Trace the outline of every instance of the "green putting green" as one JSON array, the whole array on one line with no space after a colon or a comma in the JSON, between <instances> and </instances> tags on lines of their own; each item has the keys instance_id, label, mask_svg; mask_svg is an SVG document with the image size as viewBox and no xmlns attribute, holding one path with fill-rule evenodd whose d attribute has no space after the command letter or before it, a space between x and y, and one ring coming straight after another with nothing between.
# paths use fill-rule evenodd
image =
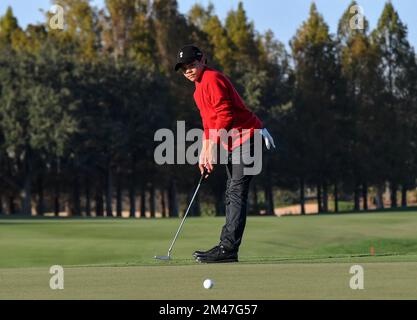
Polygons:
<instances>
[{"instance_id":1,"label":"green putting green","mask_svg":"<svg viewBox=\"0 0 417 320\"><path fill-rule=\"evenodd\" d=\"M417 213L409 212L328 215L297 217L249 217L238 263L234 264L200 265L190 257L195 249L207 249L216 244L225 218L189 218L174 248L171 261L156 261L154 255L165 255L179 223L179 219L142 219L137 220L113 219L0 219L0 299L352 299L417 299ZM53 265L64 266L65 290L51 290L49 286L49 268ZM360 264L364 269L364 290L352 290L349 286L351 277L350 266ZM209 277L216 283L211 290L203 289L203 281Z\"/></svg>"}]
</instances>

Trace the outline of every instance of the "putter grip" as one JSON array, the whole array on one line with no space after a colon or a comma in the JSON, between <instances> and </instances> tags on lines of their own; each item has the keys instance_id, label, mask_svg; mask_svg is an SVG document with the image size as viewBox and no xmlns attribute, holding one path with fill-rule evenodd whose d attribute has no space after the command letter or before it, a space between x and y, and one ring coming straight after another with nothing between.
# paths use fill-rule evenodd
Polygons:
<instances>
[{"instance_id":1,"label":"putter grip","mask_svg":"<svg viewBox=\"0 0 417 320\"><path fill-rule=\"evenodd\" d=\"M199 184L201 184L204 179L205 176L208 172L206 168L204 166L203 173L200 178Z\"/></svg>"}]
</instances>

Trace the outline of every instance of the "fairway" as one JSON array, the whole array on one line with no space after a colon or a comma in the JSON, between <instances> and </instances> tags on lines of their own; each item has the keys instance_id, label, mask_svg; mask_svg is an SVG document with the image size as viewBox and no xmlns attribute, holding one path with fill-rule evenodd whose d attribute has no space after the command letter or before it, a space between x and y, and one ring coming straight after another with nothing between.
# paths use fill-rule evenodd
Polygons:
<instances>
[{"instance_id":1,"label":"fairway","mask_svg":"<svg viewBox=\"0 0 417 320\"><path fill-rule=\"evenodd\" d=\"M417 299L417 214L412 212L349 214L297 217L249 217L246 231L239 258L241 262L234 264L203 265L195 263L190 254L197 249L206 249L216 244L224 218L190 218L186 223L173 251L173 261L156 261L152 256L165 254L179 223L179 219L131 219L0 219L0 299L233 299ZM65 271L65 290L51 290L49 286L49 268L53 265L62 265ZM351 265L360 264L364 270L364 290L352 290L349 286ZM207 278L214 280L215 284L212 290L203 289L202 282ZM370 254L371 245L374 249L374 255Z\"/></svg>"}]
</instances>

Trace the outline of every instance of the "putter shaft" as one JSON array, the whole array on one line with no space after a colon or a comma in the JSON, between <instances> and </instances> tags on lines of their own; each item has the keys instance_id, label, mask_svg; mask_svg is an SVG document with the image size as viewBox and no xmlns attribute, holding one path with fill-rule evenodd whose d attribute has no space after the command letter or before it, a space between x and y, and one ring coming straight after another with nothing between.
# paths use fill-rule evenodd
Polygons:
<instances>
[{"instance_id":1,"label":"putter shaft","mask_svg":"<svg viewBox=\"0 0 417 320\"><path fill-rule=\"evenodd\" d=\"M205 168L204 171L200 178L199 182L194 193L189 205L180 224L179 228L178 228L173 240L171 243L170 247L169 247L167 256L155 256L155 259L164 260L170 260L171 258L171 253L174 245L181 231L188 214L191 207L198 192L202 182L207 172Z\"/></svg>"},{"instance_id":2,"label":"putter shaft","mask_svg":"<svg viewBox=\"0 0 417 320\"><path fill-rule=\"evenodd\" d=\"M193 203L194 199L197 194L201 184L201 179L200 182L197 187L192 198L184 216L178 229L170 246L168 252L168 257L170 257L171 252L178 236L180 232L187 217L189 211Z\"/></svg>"}]
</instances>

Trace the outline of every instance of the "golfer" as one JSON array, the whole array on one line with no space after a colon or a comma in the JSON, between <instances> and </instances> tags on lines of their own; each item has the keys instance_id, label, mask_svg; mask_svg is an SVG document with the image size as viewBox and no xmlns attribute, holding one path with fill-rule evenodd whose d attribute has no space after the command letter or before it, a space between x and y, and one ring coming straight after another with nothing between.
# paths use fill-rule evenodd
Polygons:
<instances>
[{"instance_id":1,"label":"golfer","mask_svg":"<svg viewBox=\"0 0 417 320\"><path fill-rule=\"evenodd\" d=\"M238 252L246 222L247 201L250 184L253 175L245 174L244 170L248 165L242 159L244 152L254 152L254 134L264 128L260 119L246 107L243 101L228 78L220 72L208 67L203 52L197 47L193 45L188 45L179 50L175 67L175 71L181 70L186 79L195 83L194 99L200 112L204 129L203 145L199 160L199 168L202 175L206 168L207 176L214 171L214 166L217 162L218 146L222 145L227 151L228 160L226 165L227 179L225 196L226 208L226 222L222 229L219 244L207 251L195 251L192 256L198 261L203 263L238 262ZM261 133L267 146L273 145L273 140L265 128ZM223 128L227 132L232 132L226 140L221 138L220 132ZM232 160L236 155L239 151L238 157L239 161ZM243 144L250 147L243 149Z\"/></svg>"}]
</instances>

